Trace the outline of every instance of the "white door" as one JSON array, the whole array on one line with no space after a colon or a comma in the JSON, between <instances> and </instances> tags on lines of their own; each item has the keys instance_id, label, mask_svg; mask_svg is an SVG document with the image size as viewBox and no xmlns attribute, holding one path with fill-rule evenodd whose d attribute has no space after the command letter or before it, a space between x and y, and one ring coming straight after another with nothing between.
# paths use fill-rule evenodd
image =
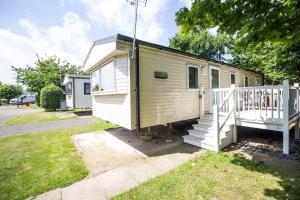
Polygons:
<instances>
[{"instance_id":1,"label":"white door","mask_svg":"<svg viewBox=\"0 0 300 200\"><path fill-rule=\"evenodd\" d=\"M215 67L210 67L210 91L211 89L210 96L210 113L212 113L213 109L212 111L213 105L213 94L212 89L215 89L220 87L220 78L219 69Z\"/></svg>"}]
</instances>

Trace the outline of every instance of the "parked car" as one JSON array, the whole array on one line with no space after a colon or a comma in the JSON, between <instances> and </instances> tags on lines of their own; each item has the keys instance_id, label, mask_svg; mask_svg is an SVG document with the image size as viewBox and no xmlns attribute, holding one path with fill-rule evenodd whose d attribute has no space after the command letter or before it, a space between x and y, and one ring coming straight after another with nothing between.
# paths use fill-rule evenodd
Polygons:
<instances>
[{"instance_id":1,"label":"parked car","mask_svg":"<svg viewBox=\"0 0 300 200\"><path fill-rule=\"evenodd\" d=\"M15 105L31 104L34 104L36 100L35 99L35 95L21 95L17 97L10 100L10 104Z\"/></svg>"}]
</instances>

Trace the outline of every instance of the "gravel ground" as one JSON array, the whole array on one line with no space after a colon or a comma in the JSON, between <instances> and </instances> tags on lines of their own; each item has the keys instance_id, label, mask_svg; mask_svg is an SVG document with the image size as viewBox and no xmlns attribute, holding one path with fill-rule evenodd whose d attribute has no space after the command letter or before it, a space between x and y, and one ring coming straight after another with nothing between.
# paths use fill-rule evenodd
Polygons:
<instances>
[{"instance_id":1,"label":"gravel ground","mask_svg":"<svg viewBox=\"0 0 300 200\"><path fill-rule=\"evenodd\" d=\"M276 157L289 159L299 161L300 163L300 140L298 140L290 138L290 154L286 155L282 153L282 141L277 137L279 136L272 136L268 137L249 137L240 139L238 143L230 147L234 149L239 149L247 153L251 153L251 152L267 154Z\"/></svg>"}]
</instances>

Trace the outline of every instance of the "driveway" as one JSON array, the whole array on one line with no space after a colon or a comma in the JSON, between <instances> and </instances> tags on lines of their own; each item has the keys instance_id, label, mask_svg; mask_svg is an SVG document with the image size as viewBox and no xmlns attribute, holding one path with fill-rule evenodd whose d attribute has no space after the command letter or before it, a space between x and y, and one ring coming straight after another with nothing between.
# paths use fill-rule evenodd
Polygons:
<instances>
[{"instance_id":1,"label":"driveway","mask_svg":"<svg viewBox=\"0 0 300 200\"><path fill-rule=\"evenodd\" d=\"M4 124L5 121L14 116L23 114L27 113L36 112L40 110L41 109L17 109L17 107L15 106L0 106L0 126Z\"/></svg>"}]
</instances>

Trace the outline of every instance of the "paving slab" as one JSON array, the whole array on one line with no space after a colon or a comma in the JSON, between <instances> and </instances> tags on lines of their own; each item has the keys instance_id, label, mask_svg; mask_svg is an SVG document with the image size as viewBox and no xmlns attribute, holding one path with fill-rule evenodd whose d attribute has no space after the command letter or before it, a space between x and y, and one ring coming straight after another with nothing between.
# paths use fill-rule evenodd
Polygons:
<instances>
[{"instance_id":1,"label":"paving slab","mask_svg":"<svg viewBox=\"0 0 300 200\"><path fill-rule=\"evenodd\" d=\"M76 147L82 155L85 163L89 171L89 176L93 176L126 164L138 160L148 157L141 152L119 139L106 131L100 132L94 132L83 134L74 135L72 139Z\"/></svg>"},{"instance_id":2,"label":"paving slab","mask_svg":"<svg viewBox=\"0 0 300 200\"><path fill-rule=\"evenodd\" d=\"M61 200L61 189L59 188L54 190L53 190L42 194L38 196L33 198L29 198L28 200Z\"/></svg>"},{"instance_id":3,"label":"paving slab","mask_svg":"<svg viewBox=\"0 0 300 200\"><path fill-rule=\"evenodd\" d=\"M142 183L157 176L161 175L162 171L150 164L146 161L145 160L141 160L133 163L130 163L122 167L125 169L125 170L133 179L139 183Z\"/></svg>"},{"instance_id":4,"label":"paving slab","mask_svg":"<svg viewBox=\"0 0 300 200\"><path fill-rule=\"evenodd\" d=\"M62 189L61 193L62 193L61 199L66 200L97 200L104 200L108 199L102 191L104 190L102 189L94 178L89 178L76 183L71 185L67 187Z\"/></svg>"},{"instance_id":5,"label":"paving slab","mask_svg":"<svg viewBox=\"0 0 300 200\"><path fill-rule=\"evenodd\" d=\"M94 177L94 178L100 186L101 187L103 192L106 196L106 197L110 198L118 194L125 192L130 189L138 185L139 183L133 179L124 167L119 167L104 173L101 175Z\"/></svg>"}]
</instances>

